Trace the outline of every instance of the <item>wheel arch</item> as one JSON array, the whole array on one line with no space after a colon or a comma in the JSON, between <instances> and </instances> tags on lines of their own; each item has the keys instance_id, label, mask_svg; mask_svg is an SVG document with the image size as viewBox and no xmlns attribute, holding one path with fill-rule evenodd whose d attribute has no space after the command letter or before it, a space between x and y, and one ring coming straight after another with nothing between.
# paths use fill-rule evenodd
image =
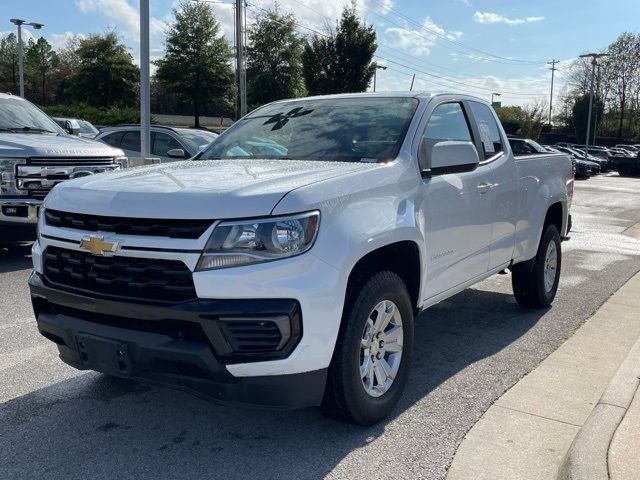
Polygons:
<instances>
[{"instance_id":1,"label":"wheel arch","mask_svg":"<svg viewBox=\"0 0 640 480\"><path fill-rule=\"evenodd\" d=\"M412 240L401 240L377 248L362 256L353 266L348 276L347 285L347 296L359 285L358 280L380 271L388 270L397 274L405 284L415 311L417 311L420 294L422 269L421 256L418 244Z\"/></svg>"}]
</instances>

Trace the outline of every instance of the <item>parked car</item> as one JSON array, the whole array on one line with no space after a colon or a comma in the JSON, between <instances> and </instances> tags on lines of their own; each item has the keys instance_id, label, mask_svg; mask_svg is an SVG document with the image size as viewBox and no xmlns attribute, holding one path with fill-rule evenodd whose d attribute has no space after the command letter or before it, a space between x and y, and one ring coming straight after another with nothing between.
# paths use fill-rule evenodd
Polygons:
<instances>
[{"instance_id":1,"label":"parked car","mask_svg":"<svg viewBox=\"0 0 640 480\"><path fill-rule=\"evenodd\" d=\"M65 130L68 134L76 135L87 138L95 138L99 131L95 126L86 120L80 119L57 117L52 117L54 121Z\"/></svg>"},{"instance_id":2,"label":"parked car","mask_svg":"<svg viewBox=\"0 0 640 480\"><path fill-rule=\"evenodd\" d=\"M623 144L618 144L614 147L625 151L629 154L633 156L633 155L637 155L640 151L638 148L633 145Z\"/></svg>"},{"instance_id":3,"label":"parked car","mask_svg":"<svg viewBox=\"0 0 640 480\"><path fill-rule=\"evenodd\" d=\"M514 155L532 155L544 153L548 153L542 145L533 140L529 139L513 138L509 138L509 142Z\"/></svg>"},{"instance_id":4,"label":"parked car","mask_svg":"<svg viewBox=\"0 0 640 480\"><path fill-rule=\"evenodd\" d=\"M157 165L59 184L47 198L33 252L34 271L29 282L39 331L58 346L61 359L73 367L162 384L193 392L219 402L237 402L289 408L320 405L327 414L356 424L371 424L385 417L396 405L408 380L414 337L414 315L492 275L509 268L516 300L525 307L544 308L554 300L560 279L561 241L568 234L574 181L569 156L549 153L515 157L496 114L485 100L458 94L407 94L351 94L278 101L256 109L229 128L194 161ZM273 145L272 154L252 153L256 143Z\"/></svg>"},{"instance_id":5,"label":"parked car","mask_svg":"<svg viewBox=\"0 0 640 480\"><path fill-rule=\"evenodd\" d=\"M122 151L92 140L69 135L53 120L35 106L21 97L0 93L0 240L22 240L35 239L35 230L39 206L52 187L68 179L110 171L118 170L126 159Z\"/></svg>"},{"instance_id":6,"label":"parked car","mask_svg":"<svg viewBox=\"0 0 640 480\"><path fill-rule=\"evenodd\" d=\"M151 128L151 157L159 157L162 162L167 162L187 159L194 156L205 148L218 136L216 133L205 130L182 128L176 128L154 125ZM96 138L112 146L122 149L129 158L132 165L142 164L140 157L140 125L121 125L120 126L106 127L102 129Z\"/></svg>"},{"instance_id":7,"label":"parked car","mask_svg":"<svg viewBox=\"0 0 640 480\"><path fill-rule=\"evenodd\" d=\"M586 160L585 157L584 152L569 147L555 146L556 149L571 156L572 160L576 166L576 173L585 171L587 166L589 173L588 175L601 173L604 162L596 157L588 156Z\"/></svg>"},{"instance_id":8,"label":"parked car","mask_svg":"<svg viewBox=\"0 0 640 480\"><path fill-rule=\"evenodd\" d=\"M545 150L551 153L565 153L569 154L573 165L575 178L582 179L588 179L591 175L591 167L588 162L579 159L572 153L567 149L563 149L563 147L557 146L552 147L550 146L544 146Z\"/></svg>"}]
</instances>

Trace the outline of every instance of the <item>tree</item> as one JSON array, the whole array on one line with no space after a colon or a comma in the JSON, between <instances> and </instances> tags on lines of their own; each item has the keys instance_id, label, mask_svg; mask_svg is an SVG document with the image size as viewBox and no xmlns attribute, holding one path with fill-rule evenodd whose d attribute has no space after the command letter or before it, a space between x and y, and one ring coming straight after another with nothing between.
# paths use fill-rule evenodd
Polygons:
<instances>
[{"instance_id":1,"label":"tree","mask_svg":"<svg viewBox=\"0 0 640 480\"><path fill-rule=\"evenodd\" d=\"M126 46L118 42L117 36L113 30L102 35L94 34L85 39L79 40L76 52L79 59L78 71L71 80L70 92L74 100L98 107L124 107L134 105L137 101L137 88L139 80L139 68L133 64L133 59Z\"/></svg>"},{"instance_id":2,"label":"tree","mask_svg":"<svg viewBox=\"0 0 640 480\"><path fill-rule=\"evenodd\" d=\"M57 50L58 65L51 77L50 83L55 92L56 103L71 103L72 97L70 90L71 90L72 81L80 69L80 58L78 54L79 43L82 38L78 36L71 36L62 47Z\"/></svg>"},{"instance_id":3,"label":"tree","mask_svg":"<svg viewBox=\"0 0 640 480\"><path fill-rule=\"evenodd\" d=\"M357 16L355 4L344 8L341 18L336 27L336 31L323 36L316 34L305 44L302 57L305 82L309 94L323 94L361 92L366 90L371 81L376 69L376 65L373 61L373 57L377 49L376 34L372 25L367 25Z\"/></svg>"},{"instance_id":4,"label":"tree","mask_svg":"<svg viewBox=\"0 0 640 480\"><path fill-rule=\"evenodd\" d=\"M247 54L247 77L248 103L253 106L258 106L278 99L298 97L304 95L304 82L302 74L302 40L295 34L295 17L291 14L281 14L276 8L259 17L249 31L249 44Z\"/></svg>"},{"instance_id":5,"label":"tree","mask_svg":"<svg viewBox=\"0 0 640 480\"><path fill-rule=\"evenodd\" d=\"M36 42L30 40L26 49L24 63L26 76L31 82L33 96L37 95L39 88L40 98L42 105L47 105L49 97L47 93L48 80L50 76L59 63L58 56L49 43L44 37L40 37Z\"/></svg>"},{"instance_id":6,"label":"tree","mask_svg":"<svg viewBox=\"0 0 640 480\"><path fill-rule=\"evenodd\" d=\"M590 97L590 95L582 95L576 99L572 109L573 125L574 125L577 139L581 143L586 141L586 137L588 117ZM591 124L589 137L591 142L594 143L594 134L603 117L604 108L604 104L600 98L594 96L593 100Z\"/></svg>"},{"instance_id":7,"label":"tree","mask_svg":"<svg viewBox=\"0 0 640 480\"><path fill-rule=\"evenodd\" d=\"M175 18L167 33L165 57L155 62L157 66L156 79L180 100L187 101L192 104L195 126L199 127L199 116L207 105L216 104L230 110L233 104L234 84L231 62L233 55L232 49L220 32L220 25L215 18L210 7L202 3L184 3L172 11Z\"/></svg>"},{"instance_id":8,"label":"tree","mask_svg":"<svg viewBox=\"0 0 640 480\"><path fill-rule=\"evenodd\" d=\"M19 89L18 68L18 61L17 63L18 52L17 39L15 33L11 33L1 39L0 40L0 91L7 92L11 92L17 94Z\"/></svg>"},{"instance_id":9,"label":"tree","mask_svg":"<svg viewBox=\"0 0 640 480\"><path fill-rule=\"evenodd\" d=\"M617 105L619 114L619 121L617 133L618 137L621 137L623 133L623 124L629 100L633 98L632 92L637 84L640 73L640 35L627 32L620 35L607 49L608 56L604 62L604 69L613 75L612 82L612 91L617 101Z\"/></svg>"}]
</instances>

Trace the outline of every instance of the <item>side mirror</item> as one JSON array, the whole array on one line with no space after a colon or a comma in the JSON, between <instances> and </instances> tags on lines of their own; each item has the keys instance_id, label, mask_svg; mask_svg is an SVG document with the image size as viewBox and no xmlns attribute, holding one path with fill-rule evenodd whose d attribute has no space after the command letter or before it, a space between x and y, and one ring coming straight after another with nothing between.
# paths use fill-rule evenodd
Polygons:
<instances>
[{"instance_id":1,"label":"side mirror","mask_svg":"<svg viewBox=\"0 0 640 480\"><path fill-rule=\"evenodd\" d=\"M168 151L167 152L167 156L173 158L184 158L185 156L185 152L183 149L177 148L176 149L172 149Z\"/></svg>"},{"instance_id":2,"label":"side mirror","mask_svg":"<svg viewBox=\"0 0 640 480\"><path fill-rule=\"evenodd\" d=\"M428 143L430 140L423 138L421 142L418 155L421 168L424 174L431 175L436 175L452 173L460 173L474 170L479 165L479 156L475 146L472 142L466 141L445 141L439 142L429 148Z\"/></svg>"},{"instance_id":3,"label":"side mirror","mask_svg":"<svg viewBox=\"0 0 640 480\"><path fill-rule=\"evenodd\" d=\"M79 124L75 121L67 121L66 120L64 129L71 135L80 136L80 132L81 132Z\"/></svg>"}]
</instances>

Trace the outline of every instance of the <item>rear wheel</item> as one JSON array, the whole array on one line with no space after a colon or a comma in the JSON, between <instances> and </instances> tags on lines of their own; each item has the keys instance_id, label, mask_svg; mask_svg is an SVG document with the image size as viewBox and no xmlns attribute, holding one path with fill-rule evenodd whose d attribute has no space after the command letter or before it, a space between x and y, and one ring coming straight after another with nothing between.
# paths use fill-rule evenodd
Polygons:
<instances>
[{"instance_id":1,"label":"rear wheel","mask_svg":"<svg viewBox=\"0 0 640 480\"><path fill-rule=\"evenodd\" d=\"M626 177L631 175L631 169L629 165L627 164L621 164L618 169L618 172L620 176L624 176Z\"/></svg>"},{"instance_id":2,"label":"rear wheel","mask_svg":"<svg viewBox=\"0 0 640 480\"><path fill-rule=\"evenodd\" d=\"M534 263L531 271L519 271L515 268L512 274L512 285L515 298L520 305L530 308L544 308L551 304L557 292L561 267L561 245L559 233L555 225L547 225L543 233Z\"/></svg>"},{"instance_id":3,"label":"rear wheel","mask_svg":"<svg viewBox=\"0 0 640 480\"><path fill-rule=\"evenodd\" d=\"M399 276L389 271L383 271L370 276L356 279L354 286L348 294L342 321L341 330L329 371L326 390L321 408L324 413L336 419L364 425L373 424L388 415L397 403L406 385L413 344L413 311L406 287Z\"/></svg>"}]
</instances>

